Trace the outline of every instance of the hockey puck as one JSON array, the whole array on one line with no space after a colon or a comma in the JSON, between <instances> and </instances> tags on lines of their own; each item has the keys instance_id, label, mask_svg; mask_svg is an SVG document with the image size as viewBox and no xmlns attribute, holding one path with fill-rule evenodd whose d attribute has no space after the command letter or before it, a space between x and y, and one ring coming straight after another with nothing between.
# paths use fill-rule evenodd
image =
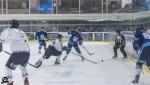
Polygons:
<instances>
[{"instance_id":1,"label":"hockey puck","mask_svg":"<svg viewBox=\"0 0 150 85\"><path fill-rule=\"evenodd\" d=\"M100 61L103 62L103 60Z\"/></svg>"}]
</instances>

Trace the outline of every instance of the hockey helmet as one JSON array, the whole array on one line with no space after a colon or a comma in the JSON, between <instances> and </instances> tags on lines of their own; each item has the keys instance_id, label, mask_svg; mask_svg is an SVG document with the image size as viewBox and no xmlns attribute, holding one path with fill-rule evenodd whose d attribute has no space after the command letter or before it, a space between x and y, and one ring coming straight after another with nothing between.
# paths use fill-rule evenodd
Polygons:
<instances>
[{"instance_id":1,"label":"hockey helmet","mask_svg":"<svg viewBox=\"0 0 150 85\"><path fill-rule=\"evenodd\" d=\"M122 32L120 30L116 30L116 33L120 34Z\"/></svg>"},{"instance_id":2,"label":"hockey helmet","mask_svg":"<svg viewBox=\"0 0 150 85\"><path fill-rule=\"evenodd\" d=\"M18 28L19 26L19 24L17 20L13 19L11 22L11 28Z\"/></svg>"},{"instance_id":3,"label":"hockey helmet","mask_svg":"<svg viewBox=\"0 0 150 85\"><path fill-rule=\"evenodd\" d=\"M136 29L136 33L141 33L145 31L144 26L142 25L138 25L138 27Z\"/></svg>"}]
</instances>

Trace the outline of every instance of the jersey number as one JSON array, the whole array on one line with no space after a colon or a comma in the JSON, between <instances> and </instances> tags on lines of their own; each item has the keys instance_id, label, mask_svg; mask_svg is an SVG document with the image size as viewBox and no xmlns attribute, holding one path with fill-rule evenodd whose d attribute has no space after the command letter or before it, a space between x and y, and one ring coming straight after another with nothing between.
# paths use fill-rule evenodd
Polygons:
<instances>
[{"instance_id":1,"label":"jersey number","mask_svg":"<svg viewBox=\"0 0 150 85\"><path fill-rule=\"evenodd\" d=\"M79 39L75 36L73 39L74 42L77 42L78 40Z\"/></svg>"},{"instance_id":2,"label":"jersey number","mask_svg":"<svg viewBox=\"0 0 150 85\"><path fill-rule=\"evenodd\" d=\"M45 40L45 36L44 35L40 35L40 38L43 40Z\"/></svg>"}]
</instances>

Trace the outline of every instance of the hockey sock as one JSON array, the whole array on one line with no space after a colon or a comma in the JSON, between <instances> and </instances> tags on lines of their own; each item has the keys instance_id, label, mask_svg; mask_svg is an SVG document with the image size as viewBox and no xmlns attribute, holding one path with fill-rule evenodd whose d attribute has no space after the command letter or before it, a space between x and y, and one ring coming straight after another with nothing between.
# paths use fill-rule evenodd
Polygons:
<instances>
[{"instance_id":1,"label":"hockey sock","mask_svg":"<svg viewBox=\"0 0 150 85\"><path fill-rule=\"evenodd\" d=\"M140 67L137 67L136 70L136 75L140 75L142 70Z\"/></svg>"},{"instance_id":2,"label":"hockey sock","mask_svg":"<svg viewBox=\"0 0 150 85\"><path fill-rule=\"evenodd\" d=\"M135 79L131 82L134 83L138 83L139 81L140 76L142 68L141 70L141 67L136 67L136 74Z\"/></svg>"},{"instance_id":3,"label":"hockey sock","mask_svg":"<svg viewBox=\"0 0 150 85\"><path fill-rule=\"evenodd\" d=\"M8 78L8 82L11 83L13 82L12 75L12 69L11 69L7 67L6 68L6 77Z\"/></svg>"},{"instance_id":4,"label":"hockey sock","mask_svg":"<svg viewBox=\"0 0 150 85\"><path fill-rule=\"evenodd\" d=\"M24 78L25 81L25 78L28 78L28 72L26 67L20 66L19 67L22 73L22 77Z\"/></svg>"}]
</instances>

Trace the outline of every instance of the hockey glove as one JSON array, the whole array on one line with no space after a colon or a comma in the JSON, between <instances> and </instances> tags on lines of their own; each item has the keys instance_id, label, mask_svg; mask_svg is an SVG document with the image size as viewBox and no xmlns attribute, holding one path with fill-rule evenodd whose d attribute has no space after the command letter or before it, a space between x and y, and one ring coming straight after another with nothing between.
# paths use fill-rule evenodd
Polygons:
<instances>
[{"instance_id":1,"label":"hockey glove","mask_svg":"<svg viewBox=\"0 0 150 85\"><path fill-rule=\"evenodd\" d=\"M67 47L65 46L61 48L63 49L61 50L66 51L67 49Z\"/></svg>"},{"instance_id":2,"label":"hockey glove","mask_svg":"<svg viewBox=\"0 0 150 85\"><path fill-rule=\"evenodd\" d=\"M82 41L79 41L79 45L82 45Z\"/></svg>"},{"instance_id":3,"label":"hockey glove","mask_svg":"<svg viewBox=\"0 0 150 85\"><path fill-rule=\"evenodd\" d=\"M138 44L134 43L133 44L133 49L136 51L138 51L139 47Z\"/></svg>"}]
</instances>

